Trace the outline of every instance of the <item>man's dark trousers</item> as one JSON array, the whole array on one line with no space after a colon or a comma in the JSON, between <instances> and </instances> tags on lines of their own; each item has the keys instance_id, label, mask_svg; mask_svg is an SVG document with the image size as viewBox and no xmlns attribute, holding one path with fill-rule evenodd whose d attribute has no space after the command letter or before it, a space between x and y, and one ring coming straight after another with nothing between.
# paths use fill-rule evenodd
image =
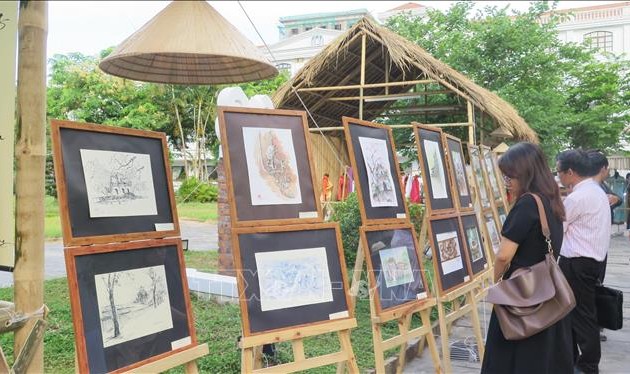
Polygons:
<instances>
[{"instance_id":1,"label":"man's dark trousers","mask_svg":"<svg viewBox=\"0 0 630 374\"><path fill-rule=\"evenodd\" d=\"M595 287L598 282L602 269L603 263L587 257L581 257L571 258L561 257L559 264L574 293L576 301L576 307L571 313L573 339L574 343L574 357L578 368L586 373L598 373L598 366L601 356L601 350L595 300Z\"/></svg>"}]
</instances>

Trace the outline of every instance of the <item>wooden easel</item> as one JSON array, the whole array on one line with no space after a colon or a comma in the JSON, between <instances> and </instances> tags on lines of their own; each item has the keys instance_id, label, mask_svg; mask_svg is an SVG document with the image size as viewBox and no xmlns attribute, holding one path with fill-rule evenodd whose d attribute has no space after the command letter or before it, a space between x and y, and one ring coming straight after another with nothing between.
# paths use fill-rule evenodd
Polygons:
<instances>
[{"instance_id":1,"label":"wooden easel","mask_svg":"<svg viewBox=\"0 0 630 374\"><path fill-rule=\"evenodd\" d=\"M209 354L209 348L206 342L203 344L194 346L186 349L164 358L156 360L141 366L135 367L123 373L157 373L166 371L184 365L184 372L188 374L195 374L199 373L196 360Z\"/></svg>"},{"instance_id":2,"label":"wooden easel","mask_svg":"<svg viewBox=\"0 0 630 374\"><path fill-rule=\"evenodd\" d=\"M316 325L299 327L280 331L261 334L242 338L238 345L242 349L241 373L284 373L300 371L333 364L338 364L338 368L347 366L350 373L359 373L359 371L351 345L349 330L356 327L356 318L333 321ZM304 338L323 334L337 331L340 342L340 351L320 356L306 358L304 352ZM284 342L290 340L295 361L265 368L261 367L260 353L258 348L265 344Z\"/></svg>"}]
</instances>

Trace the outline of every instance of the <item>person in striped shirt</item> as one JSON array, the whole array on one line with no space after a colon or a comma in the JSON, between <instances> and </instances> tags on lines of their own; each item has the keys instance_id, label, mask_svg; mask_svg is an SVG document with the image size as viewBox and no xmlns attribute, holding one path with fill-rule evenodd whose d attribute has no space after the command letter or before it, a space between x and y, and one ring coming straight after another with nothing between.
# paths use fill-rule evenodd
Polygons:
<instances>
[{"instance_id":1,"label":"person in striped shirt","mask_svg":"<svg viewBox=\"0 0 630 374\"><path fill-rule=\"evenodd\" d=\"M601 348L595 302L595 292L610 243L611 223L610 211L608 198L597 182L592 177L592 165L586 152L579 149L561 152L557 157L556 169L561 183L571 191L564 201L566 217L564 224L564 240L561 248L559 264L574 293L576 300L576 307L571 313L571 320L574 343L574 357L577 370L586 373L598 373L598 366L601 356Z\"/></svg>"}]
</instances>

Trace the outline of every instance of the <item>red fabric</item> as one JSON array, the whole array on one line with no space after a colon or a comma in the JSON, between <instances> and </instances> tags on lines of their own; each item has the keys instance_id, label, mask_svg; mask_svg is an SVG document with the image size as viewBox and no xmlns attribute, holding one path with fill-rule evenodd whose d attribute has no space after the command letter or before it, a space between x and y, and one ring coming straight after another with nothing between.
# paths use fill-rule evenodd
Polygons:
<instances>
[{"instance_id":1,"label":"red fabric","mask_svg":"<svg viewBox=\"0 0 630 374\"><path fill-rule=\"evenodd\" d=\"M345 200L351 191L351 184L350 180L346 174L341 174L338 179L337 200L340 201ZM344 178L345 180L345 186L344 183ZM345 194L344 192L345 189Z\"/></svg>"},{"instance_id":2,"label":"red fabric","mask_svg":"<svg viewBox=\"0 0 630 374\"><path fill-rule=\"evenodd\" d=\"M414 176L413 178L411 190L410 195L410 201L413 203L419 203L421 202L420 191L420 185L418 176Z\"/></svg>"},{"instance_id":3,"label":"red fabric","mask_svg":"<svg viewBox=\"0 0 630 374\"><path fill-rule=\"evenodd\" d=\"M321 202L322 201L330 201L332 196L332 189L333 187L329 180L328 176L324 176L322 182L322 193L320 197Z\"/></svg>"}]
</instances>

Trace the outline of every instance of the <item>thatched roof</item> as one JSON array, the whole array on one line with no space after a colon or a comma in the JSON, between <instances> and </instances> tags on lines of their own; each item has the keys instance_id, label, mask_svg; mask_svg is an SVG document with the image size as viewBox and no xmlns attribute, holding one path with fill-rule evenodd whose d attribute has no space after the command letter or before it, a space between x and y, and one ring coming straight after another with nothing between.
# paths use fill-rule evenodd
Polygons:
<instances>
[{"instance_id":1,"label":"thatched roof","mask_svg":"<svg viewBox=\"0 0 630 374\"><path fill-rule=\"evenodd\" d=\"M462 74L432 56L422 48L368 18L364 18L305 64L301 70L274 94L273 101L277 108L304 109L291 87L304 88L358 85L361 81L361 53L362 35L366 34L366 65L365 84L429 79L434 80L447 90L456 94L469 101L480 111L494 120L495 125L503 128L511 133L515 139L537 141L537 135L518 114L514 108L495 94L479 86ZM320 127L340 126L341 116L359 117L359 101L342 101L328 100L337 97L358 96L359 89L335 90L300 92L300 96ZM364 120L371 120L377 117L392 105L394 101L364 102ZM389 94L405 93L410 91L414 84L389 87ZM385 91L381 88L364 88L364 95L382 95Z\"/></svg>"}]
</instances>

